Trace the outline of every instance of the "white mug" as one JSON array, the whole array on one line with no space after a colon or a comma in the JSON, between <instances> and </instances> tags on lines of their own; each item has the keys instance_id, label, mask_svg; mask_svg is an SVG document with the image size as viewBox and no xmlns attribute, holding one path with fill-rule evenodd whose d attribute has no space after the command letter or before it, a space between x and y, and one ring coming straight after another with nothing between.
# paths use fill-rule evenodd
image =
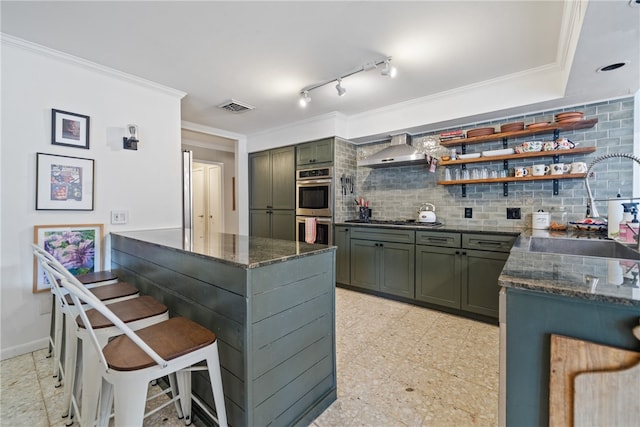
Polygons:
<instances>
[{"instance_id":1,"label":"white mug","mask_svg":"<svg viewBox=\"0 0 640 427\"><path fill-rule=\"evenodd\" d=\"M570 165L566 165L563 163L554 163L556 164L551 164L550 167L551 175L561 175L570 171Z\"/></svg>"},{"instance_id":2,"label":"white mug","mask_svg":"<svg viewBox=\"0 0 640 427\"><path fill-rule=\"evenodd\" d=\"M571 163L571 173L573 174L586 173L587 169L587 164L584 162L573 162L575 163Z\"/></svg>"},{"instance_id":3,"label":"white mug","mask_svg":"<svg viewBox=\"0 0 640 427\"><path fill-rule=\"evenodd\" d=\"M515 177L523 177L527 176L529 172L527 168L525 167L516 167L515 170Z\"/></svg>"},{"instance_id":4,"label":"white mug","mask_svg":"<svg viewBox=\"0 0 640 427\"><path fill-rule=\"evenodd\" d=\"M532 175L535 176L541 176L547 174L550 170L549 166L541 164L537 165L533 165L532 168Z\"/></svg>"}]
</instances>

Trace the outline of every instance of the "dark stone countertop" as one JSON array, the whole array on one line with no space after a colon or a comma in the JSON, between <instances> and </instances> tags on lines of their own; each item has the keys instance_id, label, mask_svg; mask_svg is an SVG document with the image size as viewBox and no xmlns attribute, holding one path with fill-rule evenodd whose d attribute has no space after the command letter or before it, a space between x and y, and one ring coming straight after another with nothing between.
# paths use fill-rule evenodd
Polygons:
<instances>
[{"instance_id":1,"label":"dark stone countertop","mask_svg":"<svg viewBox=\"0 0 640 427\"><path fill-rule=\"evenodd\" d=\"M596 233L549 232L534 230L526 230L520 234L513 247L499 279L500 286L523 289L586 299L640 307L640 285L638 281L640 265L639 261L591 256L569 255L530 251L531 237L546 237L556 239L606 239L606 235L600 235Z\"/></svg>"},{"instance_id":2,"label":"dark stone countertop","mask_svg":"<svg viewBox=\"0 0 640 427\"><path fill-rule=\"evenodd\" d=\"M224 263L250 269L302 257L336 250L335 246L331 246L284 240L223 233L217 233L211 236L210 240L200 245L189 245L184 243L182 229L178 228L120 232L112 232L111 234L149 243L182 251L189 252L213 258Z\"/></svg>"},{"instance_id":3,"label":"dark stone countertop","mask_svg":"<svg viewBox=\"0 0 640 427\"><path fill-rule=\"evenodd\" d=\"M640 307L640 288L639 279L640 262L631 260L615 259L601 257L558 254L529 251L531 236L564 239L599 239L607 237L598 233L552 232L537 230L493 226L457 225L424 226L418 225L371 224L356 222L344 222L335 224L339 226L357 226L405 229L409 228L420 231L501 234L518 235L499 279L499 285L509 288L523 289L546 293Z\"/></svg>"}]
</instances>

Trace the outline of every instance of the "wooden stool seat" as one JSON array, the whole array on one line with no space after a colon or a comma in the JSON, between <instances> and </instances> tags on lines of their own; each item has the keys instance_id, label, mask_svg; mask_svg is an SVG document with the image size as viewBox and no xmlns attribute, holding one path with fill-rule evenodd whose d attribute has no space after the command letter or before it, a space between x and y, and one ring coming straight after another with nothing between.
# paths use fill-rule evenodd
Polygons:
<instances>
[{"instance_id":1,"label":"wooden stool seat","mask_svg":"<svg viewBox=\"0 0 640 427\"><path fill-rule=\"evenodd\" d=\"M88 289L92 293L100 300L106 303L111 300L135 295L139 293L138 289L126 282L119 282L106 286L100 286ZM69 305L73 305L73 301L68 294L64 297Z\"/></svg>"},{"instance_id":2,"label":"wooden stool seat","mask_svg":"<svg viewBox=\"0 0 640 427\"><path fill-rule=\"evenodd\" d=\"M125 323L129 323L159 315L168 312L168 308L153 297L149 296L141 296L141 297L113 303L109 307L114 313L120 319ZM113 323L95 309L90 309L85 311L93 329L100 329L114 326ZM79 327L85 329L84 323L80 317L76 317L76 321Z\"/></svg>"},{"instance_id":3,"label":"wooden stool seat","mask_svg":"<svg viewBox=\"0 0 640 427\"><path fill-rule=\"evenodd\" d=\"M140 338L156 352L159 356L168 361L212 344L216 341L215 333L184 317L176 317L136 331ZM108 343L103 349L103 353L110 368L119 371L131 371L143 369L158 364L126 335L121 335Z\"/></svg>"},{"instance_id":4,"label":"wooden stool seat","mask_svg":"<svg viewBox=\"0 0 640 427\"><path fill-rule=\"evenodd\" d=\"M109 281L117 279L119 277L111 271L96 271L90 273L82 274L75 277L81 282L81 283L85 285L94 283L101 282Z\"/></svg>"}]
</instances>

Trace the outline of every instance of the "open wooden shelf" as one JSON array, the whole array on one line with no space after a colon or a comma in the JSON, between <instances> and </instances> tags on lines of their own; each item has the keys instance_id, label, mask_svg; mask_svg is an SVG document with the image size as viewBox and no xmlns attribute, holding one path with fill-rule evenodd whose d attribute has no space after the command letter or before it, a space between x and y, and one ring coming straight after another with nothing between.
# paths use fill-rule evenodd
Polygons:
<instances>
[{"instance_id":1,"label":"open wooden shelf","mask_svg":"<svg viewBox=\"0 0 640 427\"><path fill-rule=\"evenodd\" d=\"M596 147L583 147L579 148L577 147L572 149L564 150L545 151L531 152L499 156L492 156L475 158L444 161L439 161L439 166L454 166L463 164L510 160L515 159L520 159L542 157L551 157L559 155L573 155L578 154L591 153L596 151Z\"/></svg>"},{"instance_id":2,"label":"open wooden shelf","mask_svg":"<svg viewBox=\"0 0 640 427\"><path fill-rule=\"evenodd\" d=\"M554 123L547 126L534 129L526 129L519 131L497 133L475 137L455 139L456 140L441 141L439 145L447 147L452 146L457 146L469 144L484 143L493 141L502 140L505 138L515 138L533 135L536 134L546 134L555 132L556 130L561 131L568 131L589 128L593 127L598 122L597 118L584 120L565 125L561 125Z\"/></svg>"},{"instance_id":3,"label":"open wooden shelf","mask_svg":"<svg viewBox=\"0 0 640 427\"><path fill-rule=\"evenodd\" d=\"M444 185L478 184L491 183L520 182L530 181L547 180L570 179L584 179L587 174L563 174L561 175L547 175L537 176L515 177L492 178L486 179L453 180L449 181L437 181L437 184Z\"/></svg>"}]
</instances>

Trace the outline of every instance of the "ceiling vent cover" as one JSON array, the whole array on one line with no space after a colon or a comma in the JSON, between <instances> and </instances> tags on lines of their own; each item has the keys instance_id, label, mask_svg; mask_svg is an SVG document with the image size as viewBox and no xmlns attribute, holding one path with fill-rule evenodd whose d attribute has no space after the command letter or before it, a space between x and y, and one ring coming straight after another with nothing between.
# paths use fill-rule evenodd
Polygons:
<instances>
[{"instance_id":1,"label":"ceiling vent cover","mask_svg":"<svg viewBox=\"0 0 640 427\"><path fill-rule=\"evenodd\" d=\"M233 99L226 101L217 107L231 112L237 113L255 109L256 108L248 104L237 101Z\"/></svg>"}]
</instances>

